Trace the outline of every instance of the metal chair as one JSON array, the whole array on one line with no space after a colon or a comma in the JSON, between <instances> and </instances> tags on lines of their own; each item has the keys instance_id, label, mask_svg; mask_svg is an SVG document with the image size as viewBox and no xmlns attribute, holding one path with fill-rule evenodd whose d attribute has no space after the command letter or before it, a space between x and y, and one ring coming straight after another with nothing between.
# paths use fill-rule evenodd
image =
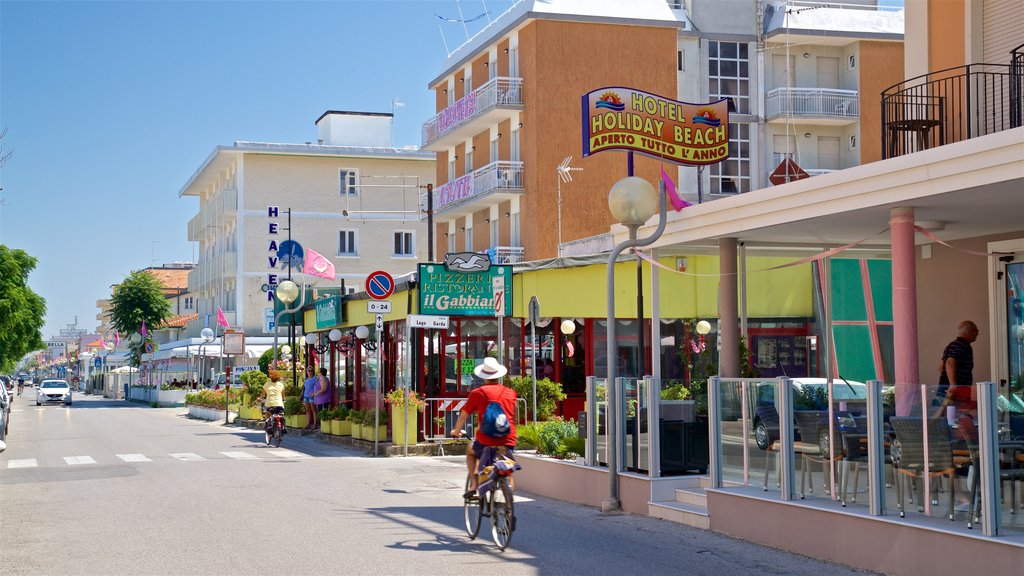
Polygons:
<instances>
[{"instance_id":1,"label":"metal chair","mask_svg":"<svg viewBox=\"0 0 1024 576\"><path fill-rule=\"evenodd\" d=\"M923 512L921 497L922 490L916 487L917 482L924 476L950 479L948 518L954 520L954 507L955 491L953 487L957 472L970 467L973 460L969 457L954 457L950 435L950 429L944 418L928 419L928 468L925 470L924 431L923 420L919 417L891 417L890 422L895 433L895 440L892 452L892 458L896 476L897 506L901 517L905 517L904 497L902 491L902 479L915 481L915 490L917 496L918 512Z\"/></svg>"}]
</instances>

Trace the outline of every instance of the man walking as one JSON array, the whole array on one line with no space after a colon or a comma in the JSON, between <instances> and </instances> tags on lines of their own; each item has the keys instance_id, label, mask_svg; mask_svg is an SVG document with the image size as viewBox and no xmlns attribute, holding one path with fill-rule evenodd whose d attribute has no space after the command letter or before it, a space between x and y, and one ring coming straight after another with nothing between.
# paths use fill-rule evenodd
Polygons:
<instances>
[{"instance_id":1,"label":"man walking","mask_svg":"<svg viewBox=\"0 0 1024 576\"><path fill-rule=\"evenodd\" d=\"M941 407L952 405L961 410L971 410L977 407L976 401L971 399L971 394L973 382L973 350L970 344L977 340L979 332L977 325L973 321L965 320L958 325L958 336L946 346L943 352L937 394L937 399Z\"/></svg>"}]
</instances>

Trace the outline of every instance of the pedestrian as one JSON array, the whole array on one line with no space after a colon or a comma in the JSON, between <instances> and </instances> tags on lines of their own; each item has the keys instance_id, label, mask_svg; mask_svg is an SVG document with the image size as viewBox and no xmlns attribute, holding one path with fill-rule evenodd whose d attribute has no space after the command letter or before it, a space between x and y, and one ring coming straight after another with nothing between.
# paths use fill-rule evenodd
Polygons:
<instances>
[{"instance_id":1,"label":"pedestrian","mask_svg":"<svg viewBox=\"0 0 1024 576\"><path fill-rule=\"evenodd\" d=\"M315 408L318 412L329 408L333 398L331 382L327 375L327 368L320 367L318 378L318 385L314 394L314 400Z\"/></svg>"},{"instance_id":2,"label":"pedestrian","mask_svg":"<svg viewBox=\"0 0 1024 576\"><path fill-rule=\"evenodd\" d=\"M940 406L939 414L946 406L955 406L957 410L972 412L978 407L976 400L972 399L973 381L973 350L971 344L977 339L979 332L977 325L973 321L965 320L958 325L958 336L944 348L940 365L939 384L937 391L937 402Z\"/></svg>"},{"instance_id":3,"label":"pedestrian","mask_svg":"<svg viewBox=\"0 0 1024 576\"><path fill-rule=\"evenodd\" d=\"M314 397L315 391L319 383L314 365L306 368L306 378L303 389L303 400L308 422L305 429L313 430L317 426L316 417L316 408L314 402Z\"/></svg>"}]
</instances>

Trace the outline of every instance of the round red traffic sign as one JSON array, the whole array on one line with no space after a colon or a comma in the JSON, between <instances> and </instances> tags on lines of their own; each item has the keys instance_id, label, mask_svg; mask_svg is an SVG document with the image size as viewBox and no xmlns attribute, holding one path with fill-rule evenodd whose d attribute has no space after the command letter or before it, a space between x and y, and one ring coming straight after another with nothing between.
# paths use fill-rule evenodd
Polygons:
<instances>
[{"instance_id":1,"label":"round red traffic sign","mask_svg":"<svg viewBox=\"0 0 1024 576\"><path fill-rule=\"evenodd\" d=\"M374 271L368 275L365 286L366 293L373 299L378 300L382 300L386 299L392 295L395 288L395 283L393 277L388 273L384 271Z\"/></svg>"}]
</instances>

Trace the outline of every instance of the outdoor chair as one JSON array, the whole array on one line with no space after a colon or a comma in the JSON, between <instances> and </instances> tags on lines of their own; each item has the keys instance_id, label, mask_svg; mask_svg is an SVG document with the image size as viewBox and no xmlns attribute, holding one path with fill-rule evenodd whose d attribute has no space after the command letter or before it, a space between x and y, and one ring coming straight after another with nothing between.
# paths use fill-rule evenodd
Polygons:
<instances>
[{"instance_id":1,"label":"outdoor chair","mask_svg":"<svg viewBox=\"0 0 1024 576\"><path fill-rule=\"evenodd\" d=\"M928 469L925 469L924 431L923 420L919 417L891 417L890 422L895 433L895 440L892 450L892 458L896 476L897 506L901 517L905 517L905 505L902 487L904 480L914 482L913 492L917 495L918 513L923 512L922 497L922 489L916 485L925 476L931 478L949 478L950 482L948 518L954 520L955 479L958 472L970 467L974 460L969 456L954 456L949 426L943 418L930 419L928 425Z\"/></svg>"}]
</instances>

